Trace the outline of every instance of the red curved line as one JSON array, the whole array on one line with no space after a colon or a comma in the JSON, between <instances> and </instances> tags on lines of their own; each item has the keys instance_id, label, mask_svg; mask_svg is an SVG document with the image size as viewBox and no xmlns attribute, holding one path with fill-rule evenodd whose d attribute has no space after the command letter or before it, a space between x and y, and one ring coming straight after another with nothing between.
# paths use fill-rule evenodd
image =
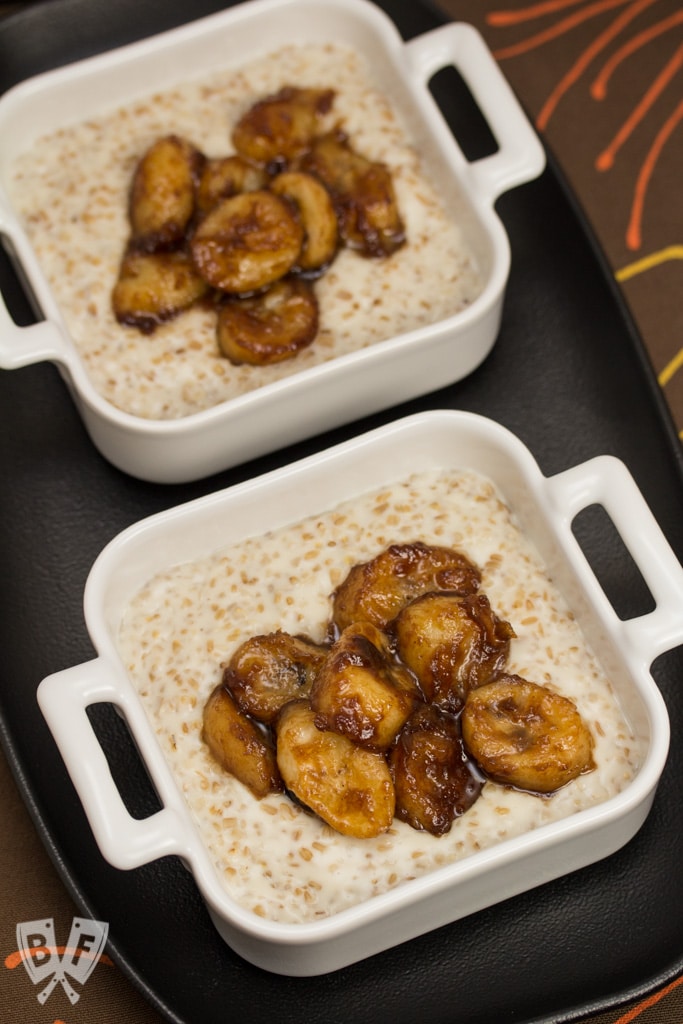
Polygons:
<instances>
[{"instance_id":1,"label":"red curved line","mask_svg":"<svg viewBox=\"0 0 683 1024\"><path fill-rule=\"evenodd\" d=\"M591 94L595 100L601 100L605 98L607 91L607 83L620 63L638 49L645 45L653 39L675 27L678 23L683 23L683 10L682 10L640 32L634 36L615 52L605 64L590 87Z\"/></svg>"},{"instance_id":2,"label":"red curved line","mask_svg":"<svg viewBox=\"0 0 683 1024\"><path fill-rule=\"evenodd\" d=\"M635 189L630 221L626 233L626 244L629 249L634 250L640 247L642 239L641 234L642 216L647 189L657 162L666 143L678 124L683 118L683 101L681 101L675 111L665 121L658 133L648 153L639 173Z\"/></svg>"},{"instance_id":3,"label":"red curved line","mask_svg":"<svg viewBox=\"0 0 683 1024\"><path fill-rule=\"evenodd\" d=\"M683 44L667 63L644 94L640 101L618 131L612 141L598 156L595 163L596 169L603 171L609 169L613 164L617 152L632 133L669 82L683 64Z\"/></svg>"},{"instance_id":4,"label":"red curved line","mask_svg":"<svg viewBox=\"0 0 683 1024\"><path fill-rule=\"evenodd\" d=\"M617 1019L613 1024L629 1024L646 1010L653 1006L677 987L683 982L683 977L679 977L668 985L643 1000L625 1014Z\"/></svg>"},{"instance_id":5,"label":"red curved line","mask_svg":"<svg viewBox=\"0 0 683 1024\"><path fill-rule=\"evenodd\" d=\"M59 954L60 957L67 953L73 956L77 952L80 956L94 958L92 951L72 947L60 946L56 947L40 946L15 950L5 958L4 964L7 969L13 969L25 960L40 954L50 953L50 955ZM106 954L102 954L99 958L100 962L113 966L113 962Z\"/></svg>"},{"instance_id":6,"label":"red curved line","mask_svg":"<svg viewBox=\"0 0 683 1024\"><path fill-rule=\"evenodd\" d=\"M610 9L630 2L630 0L596 0L596 2L585 7L547 29L537 34L510 46L494 51L494 58L500 60L519 55L543 44L565 33L581 23Z\"/></svg>"},{"instance_id":7,"label":"red curved line","mask_svg":"<svg viewBox=\"0 0 683 1024\"><path fill-rule=\"evenodd\" d=\"M560 80L548 97L536 119L537 128L542 131L546 128L549 120L560 100L569 89L580 77L592 61L621 31L628 24L656 0L637 0L625 11L615 18L611 25L595 38L591 44L585 49L570 69Z\"/></svg>"},{"instance_id":8,"label":"red curved line","mask_svg":"<svg viewBox=\"0 0 683 1024\"><path fill-rule=\"evenodd\" d=\"M584 2L584 0L544 0L544 1L525 8L514 10L505 10L489 12L486 17L486 22L495 27L505 26L526 21L573 6Z\"/></svg>"}]
</instances>

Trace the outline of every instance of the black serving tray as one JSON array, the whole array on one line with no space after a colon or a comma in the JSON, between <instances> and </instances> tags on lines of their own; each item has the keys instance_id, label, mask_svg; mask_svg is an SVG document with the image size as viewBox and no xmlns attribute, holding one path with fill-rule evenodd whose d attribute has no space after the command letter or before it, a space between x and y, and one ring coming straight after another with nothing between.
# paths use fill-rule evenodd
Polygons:
<instances>
[{"instance_id":1,"label":"black serving tray","mask_svg":"<svg viewBox=\"0 0 683 1024\"><path fill-rule=\"evenodd\" d=\"M487 361L472 376L446 389L198 483L180 486L146 485L114 469L93 449L56 368L46 364L0 373L0 722L5 749L35 823L65 883L84 914L110 923L109 951L121 968L169 1021L208 1024L240 1019L255 1024L342 1024L443 1024L560 1024L644 994L683 970L683 802L679 797L683 768L683 648L657 659L653 672L668 704L674 742L652 811L642 830L624 849L607 859L337 973L315 979L289 979L265 973L236 957L215 932L191 877L174 857L127 873L105 864L36 702L35 691L42 677L93 656L82 613L82 592L90 567L103 546L123 528L149 514L263 472L405 414L431 408L461 408L493 417L519 435L549 475L604 452L625 460L679 558L683 553L683 477L680 447L642 344L603 260L551 157L542 179L506 194L497 205L512 242L512 268L500 337ZM223 0L107 0L55 0L31 6L0 23L0 90L44 70L225 7ZM626 617L648 610L650 596L609 522L589 511L580 515L576 531L619 614ZM157 806L123 725L109 709L98 707L95 724L132 814L147 815ZM444 111L471 156L485 153L491 142L457 76L444 76L433 85ZM384 0L383 5L406 37L431 29L443 18L425 4ZM0 286L18 322L28 323L33 315L7 260L0 264Z\"/></svg>"}]
</instances>

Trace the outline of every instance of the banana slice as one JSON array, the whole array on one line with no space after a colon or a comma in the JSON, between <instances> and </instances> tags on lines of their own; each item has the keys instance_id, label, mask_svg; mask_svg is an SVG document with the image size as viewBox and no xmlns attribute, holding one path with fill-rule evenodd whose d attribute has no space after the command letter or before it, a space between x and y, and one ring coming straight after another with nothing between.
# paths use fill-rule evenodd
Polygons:
<instances>
[{"instance_id":1,"label":"banana slice","mask_svg":"<svg viewBox=\"0 0 683 1024\"><path fill-rule=\"evenodd\" d=\"M278 175L271 181L270 188L276 194L285 197L295 203L304 229L304 239L296 269L310 275L323 273L332 262L336 254L338 245L338 227L336 214L331 197L324 185L311 175L302 172L288 171Z\"/></svg>"},{"instance_id":2,"label":"banana slice","mask_svg":"<svg viewBox=\"0 0 683 1024\"><path fill-rule=\"evenodd\" d=\"M203 738L215 758L222 767L246 786L259 800L270 793L283 791L283 786L278 767L274 748L260 728L240 711L227 690L221 684L215 688L205 705L203 715Z\"/></svg>"},{"instance_id":3,"label":"banana slice","mask_svg":"<svg viewBox=\"0 0 683 1024\"><path fill-rule=\"evenodd\" d=\"M357 838L369 838L382 834L391 826L394 817L395 799L394 787L385 756L359 747L345 737L333 732L319 730L315 724L315 714L306 700L297 700L285 705L276 723L278 767L286 786L298 800L313 811L336 831Z\"/></svg>"},{"instance_id":4,"label":"banana slice","mask_svg":"<svg viewBox=\"0 0 683 1024\"><path fill-rule=\"evenodd\" d=\"M358 621L366 621L383 630L405 604L422 594L430 591L447 590L463 593L476 592L480 583L480 572L464 554L453 549L416 542L411 544L393 544L370 561L353 566L345 579L332 596L333 600L332 621L339 631Z\"/></svg>"},{"instance_id":5,"label":"banana slice","mask_svg":"<svg viewBox=\"0 0 683 1024\"><path fill-rule=\"evenodd\" d=\"M112 293L112 308L117 321L123 324L136 327L143 333L149 334L163 322L173 318L205 295L209 289L207 283L199 276L185 251L148 253L130 250L123 258L118 278Z\"/></svg>"},{"instance_id":6,"label":"banana slice","mask_svg":"<svg viewBox=\"0 0 683 1024\"><path fill-rule=\"evenodd\" d=\"M435 592L422 595L403 608L388 629L395 640L397 655L415 673L426 698L444 710L455 713L461 709L468 691L486 682L502 670L509 652L510 640L516 635L511 625L494 613L486 596L481 593L464 595L448 592Z\"/></svg>"},{"instance_id":7,"label":"banana slice","mask_svg":"<svg viewBox=\"0 0 683 1024\"><path fill-rule=\"evenodd\" d=\"M156 251L175 246L182 241L194 212L196 185L204 158L192 144L177 136L171 135L159 139L148 149L139 162L134 173L131 187L129 213L133 242L136 248L148 251Z\"/></svg>"},{"instance_id":8,"label":"banana slice","mask_svg":"<svg viewBox=\"0 0 683 1024\"><path fill-rule=\"evenodd\" d=\"M311 689L310 700L318 727L340 733L359 745L375 750L387 750L422 697L413 675L394 658L385 636L370 623L357 623L345 629L320 667Z\"/></svg>"},{"instance_id":9,"label":"banana slice","mask_svg":"<svg viewBox=\"0 0 683 1024\"><path fill-rule=\"evenodd\" d=\"M233 129L232 142L239 154L256 163L284 165L308 148L311 140L320 129L324 115L328 113L333 105L335 93L330 89L299 88L287 86L275 94L266 97L256 103L242 116Z\"/></svg>"},{"instance_id":10,"label":"banana slice","mask_svg":"<svg viewBox=\"0 0 683 1024\"><path fill-rule=\"evenodd\" d=\"M582 774L594 769L592 736L573 701L543 686L514 675L505 675L472 691L468 696L461 717L462 735L467 750L485 774L495 781L520 789L543 794L554 792Z\"/></svg>"},{"instance_id":11,"label":"banana slice","mask_svg":"<svg viewBox=\"0 0 683 1024\"><path fill-rule=\"evenodd\" d=\"M269 723L273 721L284 704L296 698L308 697L314 677L326 657L328 648L317 644L305 637L295 636L279 631L273 633L251 637L238 647L225 668L222 683L230 692L241 710L262 722Z\"/></svg>"},{"instance_id":12,"label":"banana slice","mask_svg":"<svg viewBox=\"0 0 683 1024\"><path fill-rule=\"evenodd\" d=\"M284 199L265 189L236 195L223 200L209 212L199 225L190 242L190 251L198 272L212 286L224 292L240 295L252 293L264 289L285 275L296 264L303 242L303 229L291 206Z\"/></svg>"},{"instance_id":13,"label":"banana slice","mask_svg":"<svg viewBox=\"0 0 683 1024\"><path fill-rule=\"evenodd\" d=\"M235 298L225 301L218 309L217 338L220 351L234 364L267 365L291 358L313 342L317 334L319 319L317 298L310 284L300 279L287 279L275 283L263 294L243 299Z\"/></svg>"},{"instance_id":14,"label":"banana slice","mask_svg":"<svg viewBox=\"0 0 683 1024\"><path fill-rule=\"evenodd\" d=\"M432 705L422 705L409 718L390 753L389 761L396 792L396 817L418 830L425 830L434 835L443 835L449 831L455 818L465 813L476 801L483 785L477 777L466 757L457 720Z\"/></svg>"},{"instance_id":15,"label":"banana slice","mask_svg":"<svg viewBox=\"0 0 683 1024\"><path fill-rule=\"evenodd\" d=\"M206 159L197 188L196 203L199 214L203 217L221 200L243 192L259 190L268 184L269 178L263 168L254 165L236 155L221 158Z\"/></svg>"},{"instance_id":16,"label":"banana slice","mask_svg":"<svg viewBox=\"0 0 683 1024\"><path fill-rule=\"evenodd\" d=\"M399 210L391 173L385 165L368 159L354 150L344 132L337 130L314 139L308 152L302 155L299 168L318 177L331 193L340 226L341 236L347 245L370 257L389 256L406 242L405 227Z\"/></svg>"}]
</instances>

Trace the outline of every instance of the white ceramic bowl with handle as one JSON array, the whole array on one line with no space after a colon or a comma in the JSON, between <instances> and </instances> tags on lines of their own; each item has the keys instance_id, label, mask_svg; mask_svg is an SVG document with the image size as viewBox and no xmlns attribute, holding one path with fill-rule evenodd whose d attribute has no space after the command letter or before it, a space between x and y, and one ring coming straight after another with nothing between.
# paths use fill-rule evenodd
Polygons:
<instances>
[{"instance_id":1,"label":"white ceramic bowl with handle","mask_svg":"<svg viewBox=\"0 0 683 1024\"><path fill-rule=\"evenodd\" d=\"M86 623L97 654L92 661L48 676L39 687L38 700L80 798L103 856L117 868L132 869L166 855L178 855L192 872L218 930L230 946L247 960L276 973L307 976L332 971L605 857L630 841L648 814L669 748L669 721L664 701L649 668L659 654L683 642L683 571L624 464L611 456L599 457L547 478L519 439L491 420L465 412L437 411L406 418L290 466L151 517L124 531L105 548L90 573L85 592ZM327 917L302 923L278 923L251 912L228 895L127 670L116 643L120 625L132 595L158 572L331 509L353 497L409 477L416 469L471 469L493 481L538 552L610 680L622 711L643 751L633 779L614 797L498 843ZM654 610L639 617L623 621L609 602L571 528L577 513L595 503L604 507L653 594ZM142 820L134 819L126 809L86 710L98 702L112 702L125 718L161 802L161 810Z\"/></svg>"},{"instance_id":2,"label":"white ceramic bowl with handle","mask_svg":"<svg viewBox=\"0 0 683 1024\"><path fill-rule=\"evenodd\" d=\"M119 468L148 481L172 483L198 479L315 434L442 387L469 374L485 359L497 338L510 261L509 239L493 207L499 195L540 175L545 164L544 149L479 34L468 24L447 24L405 43L390 18L368 0L252 0L170 31L27 80L0 97L0 234L44 319L27 327L16 326L0 296L0 366L8 370L41 361L55 362L67 383L88 431L101 453ZM240 66L289 44L332 42L355 48L372 70L376 84L408 126L412 139L444 201L458 216L482 278L481 290L470 306L445 319L311 367L200 412L172 420L151 420L119 410L94 388L50 286L9 197L7 187L14 161L45 133L92 118L135 99L224 67ZM494 154L472 162L464 158L428 88L434 73L452 65L463 75L499 146Z\"/></svg>"}]
</instances>

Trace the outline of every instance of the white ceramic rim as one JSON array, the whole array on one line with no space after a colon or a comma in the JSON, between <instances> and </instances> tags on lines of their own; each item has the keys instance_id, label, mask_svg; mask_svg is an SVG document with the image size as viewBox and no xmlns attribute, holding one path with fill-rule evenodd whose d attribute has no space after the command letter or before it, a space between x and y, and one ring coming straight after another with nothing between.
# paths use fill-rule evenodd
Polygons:
<instances>
[{"instance_id":1,"label":"white ceramic rim","mask_svg":"<svg viewBox=\"0 0 683 1024\"><path fill-rule=\"evenodd\" d=\"M44 680L39 690L39 701L60 746L100 845L121 840L101 799L103 782L95 776L107 768L87 763L81 737L72 733L71 710L63 702L62 684L77 672L89 680L83 691L94 700L115 700L126 718L163 803L163 810L134 828L150 832L155 856L148 856L147 837L130 862L117 865L128 868L166 854L177 854L187 863L207 904L218 916L243 933L264 942L297 947L332 939L467 881L510 866L533 854L617 826L652 798L668 754L669 726L665 704L648 668L657 655L683 641L683 572L623 463L606 455L549 478L543 476L527 448L503 427L476 414L440 411L409 417L286 467L151 517L125 530L102 551L88 579L84 600L88 629L99 659ZM136 547L144 547L156 533L199 521L244 500L265 494L295 476L311 477L358 458L378 445L398 444L413 431L428 436L439 431L456 439L459 431L499 447L519 471L559 539L564 554L585 591L602 630L607 630L623 654L649 728L649 748L637 776L625 790L603 803L504 842L320 921L294 924L265 921L238 904L223 889L140 702L120 662L105 611L111 578ZM571 523L578 510L595 501L604 502L656 599L655 611L626 623L618 618L571 533ZM571 863L552 877L573 869ZM273 527L284 521L277 512ZM603 857L597 846L594 860Z\"/></svg>"},{"instance_id":2,"label":"white ceramic rim","mask_svg":"<svg viewBox=\"0 0 683 1024\"><path fill-rule=\"evenodd\" d=\"M47 319L28 328L16 328L5 314L5 332L23 335L15 349L4 352L0 337L0 364L8 368L48 359L63 368L79 399L103 422L153 437L185 436L269 402L291 391L290 400L354 365L366 372L398 350L418 349L446 330L454 337L464 335L501 300L509 272L510 255L507 235L492 205L500 193L539 175L546 162L541 144L526 121L502 76L484 81L482 92L492 97L499 130L506 133L505 122L511 120L505 143L512 148L507 167L497 154L471 164L464 160L425 84L444 61L450 62L446 35L426 34L404 44L392 19L368 0L315 0L318 6L324 5L368 22L383 38L387 55L399 65L439 146L449 155L453 170L491 244L492 266L481 292L470 306L447 320L418 329L311 368L177 420L148 420L117 409L93 387L68 333L31 246L0 186L0 230ZM33 77L9 90L0 101L0 124L27 100L46 95L54 88L74 80L86 83L111 69L146 60L149 55L178 50L245 20L266 18L284 10L299 8L304 0L253 0L139 41ZM472 26L444 25L443 30L466 32L468 46L484 46ZM491 67L486 74L497 74Z\"/></svg>"}]
</instances>

